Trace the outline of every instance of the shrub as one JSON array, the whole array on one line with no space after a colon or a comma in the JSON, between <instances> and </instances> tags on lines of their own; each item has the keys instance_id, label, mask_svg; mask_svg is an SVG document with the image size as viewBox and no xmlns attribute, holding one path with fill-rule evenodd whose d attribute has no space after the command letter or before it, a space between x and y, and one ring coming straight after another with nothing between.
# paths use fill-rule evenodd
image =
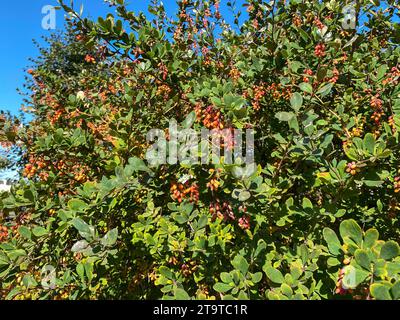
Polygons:
<instances>
[{"instance_id":1,"label":"shrub","mask_svg":"<svg viewBox=\"0 0 400 320\"><path fill-rule=\"evenodd\" d=\"M399 173L400 86L398 6L395 1L359 1L354 10L358 28L346 30L342 10L347 1L276 1L273 6L267 1L247 1L245 22L236 12L232 26L224 22L219 1L179 0L176 19L168 19L162 3L155 2L148 8L153 17L130 12L122 0L111 1L117 13L94 21L80 17L70 6L60 3L71 18L66 38L52 38L49 47L28 71L31 77L27 87L33 94L28 103L34 119L4 140L17 144L22 156L19 161L24 178L9 193L1 196L0 276L3 297L7 299L234 299L399 299L399 233L398 222L400 183ZM154 127L167 131L170 119L177 119L180 128L254 129L256 170L240 180L234 173L238 164L162 164L152 167L145 161L147 132Z\"/></svg>"}]
</instances>

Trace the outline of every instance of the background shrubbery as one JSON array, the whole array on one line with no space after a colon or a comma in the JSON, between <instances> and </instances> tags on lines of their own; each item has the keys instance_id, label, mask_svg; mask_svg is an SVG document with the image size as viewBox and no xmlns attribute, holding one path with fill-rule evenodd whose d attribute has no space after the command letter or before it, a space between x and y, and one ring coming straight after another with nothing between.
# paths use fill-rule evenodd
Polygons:
<instances>
[{"instance_id":1,"label":"background shrubbery","mask_svg":"<svg viewBox=\"0 0 400 320\"><path fill-rule=\"evenodd\" d=\"M247 1L247 20L241 25L229 26L221 16L219 1L179 0L179 11L173 19L167 18L162 5L155 2L149 9L153 19L129 11L122 0L113 3L116 12L96 21L81 18L67 5L61 5L70 16L66 35L49 38L50 45L29 70L27 111L34 115L31 123L21 126L17 119L1 114L1 141L19 160L11 159L11 165L19 165L24 178L9 193L0 196L0 269L1 297L7 299L148 299L152 298L243 299L396 299L400 297L399 201L400 189L399 137L400 123L400 33L397 1L359 1L355 9L357 26L355 30L343 28L343 8L348 1ZM166 129L172 117L184 126L215 128L254 128L256 135L256 172L248 179L235 179L229 165L163 165L150 169L143 160L147 149L146 134L152 128Z\"/></svg>"}]
</instances>

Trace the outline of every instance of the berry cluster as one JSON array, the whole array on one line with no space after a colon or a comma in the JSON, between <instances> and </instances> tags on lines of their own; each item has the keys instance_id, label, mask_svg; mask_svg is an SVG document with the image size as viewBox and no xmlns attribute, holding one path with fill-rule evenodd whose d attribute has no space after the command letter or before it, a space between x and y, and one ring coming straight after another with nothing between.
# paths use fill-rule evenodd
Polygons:
<instances>
[{"instance_id":1,"label":"berry cluster","mask_svg":"<svg viewBox=\"0 0 400 320\"><path fill-rule=\"evenodd\" d=\"M399 193L400 191L400 176L398 176L394 178L394 191L395 193Z\"/></svg>"},{"instance_id":2,"label":"berry cluster","mask_svg":"<svg viewBox=\"0 0 400 320\"><path fill-rule=\"evenodd\" d=\"M347 165L346 172L349 173L354 176L355 175L359 172L360 172L360 168L358 167L357 166L356 162L350 162L352 163L347 163Z\"/></svg>"},{"instance_id":3,"label":"berry cluster","mask_svg":"<svg viewBox=\"0 0 400 320\"><path fill-rule=\"evenodd\" d=\"M167 66L163 63L159 63L158 65L159 71L161 75L163 80L165 81L167 79L168 75L168 70Z\"/></svg>"},{"instance_id":4,"label":"berry cluster","mask_svg":"<svg viewBox=\"0 0 400 320\"><path fill-rule=\"evenodd\" d=\"M388 118L388 123L392 130L393 134L396 133L396 126L395 121L393 115Z\"/></svg>"},{"instance_id":5,"label":"berry cluster","mask_svg":"<svg viewBox=\"0 0 400 320\"><path fill-rule=\"evenodd\" d=\"M311 69L307 69L305 70L304 71L303 82L304 82L308 83L310 80L310 76L311 78L314 74L312 70Z\"/></svg>"},{"instance_id":6,"label":"berry cluster","mask_svg":"<svg viewBox=\"0 0 400 320\"><path fill-rule=\"evenodd\" d=\"M217 201L210 203L209 210L213 220L214 221L218 218L226 222L226 221L230 220L234 221L236 218L234 214L232 206L226 201L222 202L222 205L219 199L215 199Z\"/></svg>"},{"instance_id":7,"label":"berry cluster","mask_svg":"<svg viewBox=\"0 0 400 320\"><path fill-rule=\"evenodd\" d=\"M168 85L164 84L160 84L157 89L156 95L159 96L163 97L166 101L168 99L172 90Z\"/></svg>"},{"instance_id":8,"label":"berry cluster","mask_svg":"<svg viewBox=\"0 0 400 320\"><path fill-rule=\"evenodd\" d=\"M250 228L250 216L246 215L247 211L247 207L245 206L240 206L238 211L244 215L240 218L239 219L238 224L241 229L246 230Z\"/></svg>"},{"instance_id":9,"label":"berry cluster","mask_svg":"<svg viewBox=\"0 0 400 320\"><path fill-rule=\"evenodd\" d=\"M28 178L31 178L36 175L36 173L43 169L48 167L49 165L49 161L45 161L44 157L39 157L35 158L32 154L29 158L29 163L25 165L24 172L23 170L23 175Z\"/></svg>"},{"instance_id":10,"label":"berry cluster","mask_svg":"<svg viewBox=\"0 0 400 320\"><path fill-rule=\"evenodd\" d=\"M211 178L209 182L207 183L207 187L212 191L216 191L220 186L219 177L220 179L220 174L222 171L222 169L220 168L216 170L211 168L209 171L210 177Z\"/></svg>"},{"instance_id":11,"label":"berry cluster","mask_svg":"<svg viewBox=\"0 0 400 320\"><path fill-rule=\"evenodd\" d=\"M212 106L208 106L207 108L203 109L200 103L195 106L195 110L197 117L198 120L201 121L204 126L209 129L222 129L224 128L224 124L223 117L220 111L214 107Z\"/></svg>"},{"instance_id":12,"label":"berry cluster","mask_svg":"<svg viewBox=\"0 0 400 320\"><path fill-rule=\"evenodd\" d=\"M229 71L229 75L231 79L235 82L237 82L241 76L241 74L239 70L235 67L234 67Z\"/></svg>"},{"instance_id":13,"label":"berry cluster","mask_svg":"<svg viewBox=\"0 0 400 320\"><path fill-rule=\"evenodd\" d=\"M7 227L0 225L0 242L1 242L5 241L8 237L9 234L8 229Z\"/></svg>"},{"instance_id":14,"label":"berry cluster","mask_svg":"<svg viewBox=\"0 0 400 320\"><path fill-rule=\"evenodd\" d=\"M326 49L325 44L321 43L320 43L318 44L317 44L314 50L314 53L316 57L320 58L325 56L326 54Z\"/></svg>"},{"instance_id":15,"label":"berry cluster","mask_svg":"<svg viewBox=\"0 0 400 320\"><path fill-rule=\"evenodd\" d=\"M288 87L284 87L279 83L273 83L267 87L267 91L271 94L273 99L278 100L282 99L286 100L290 100L292 93L290 88Z\"/></svg>"},{"instance_id":16,"label":"berry cluster","mask_svg":"<svg viewBox=\"0 0 400 320\"><path fill-rule=\"evenodd\" d=\"M198 268L195 262L196 261L191 261L188 263L183 263L180 268L182 273L184 277L188 277L194 273L197 269Z\"/></svg>"},{"instance_id":17,"label":"berry cluster","mask_svg":"<svg viewBox=\"0 0 400 320\"><path fill-rule=\"evenodd\" d=\"M317 26L318 29L322 30L325 26L320 20L319 18L315 17L313 22L315 26Z\"/></svg>"},{"instance_id":18,"label":"berry cluster","mask_svg":"<svg viewBox=\"0 0 400 320\"><path fill-rule=\"evenodd\" d=\"M192 203L197 203L199 199L199 189L196 183L194 183L189 186L189 182L188 181L184 184L178 183L173 183L170 189L171 194L173 199L176 200L180 203L188 197L188 200Z\"/></svg>"},{"instance_id":19,"label":"berry cluster","mask_svg":"<svg viewBox=\"0 0 400 320\"><path fill-rule=\"evenodd\" d=\"M392 84L396 86L397 85L398 85L400 77L400 69L396 68L398 67L393 67L391 70L391 71L387 77L382 82L383 85Z\"/></svg>"},{"instance_id":20,"label":"berry cluster","mask_svg":"<svg viewBox=\"0 0 400 320\"><path fill-rule=\"evenodd\" d=\"M255 110L259 110L261 106L260 105L261 101L265 95L266 94L266 90L264 84L263 84L253 87L254 96L253 99L252 106Z\"/></svg>"},{"instance_id":21,"label":"berry cluster","mask_svg":"<svg viewBox=\"0 0 400 320\"><path fill-rule=\"evenodd\" d=\"M294 24L297 27L301 27L302 25L302 20L300 16L298 15L294 15L292 19L293 26Z\"/></svg>"}]
</instances>

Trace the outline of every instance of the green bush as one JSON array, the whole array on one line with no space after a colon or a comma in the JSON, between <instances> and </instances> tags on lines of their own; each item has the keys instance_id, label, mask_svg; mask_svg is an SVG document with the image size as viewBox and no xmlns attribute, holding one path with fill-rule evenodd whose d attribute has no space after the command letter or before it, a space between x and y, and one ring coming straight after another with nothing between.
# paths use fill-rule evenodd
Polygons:
<instances>
[{"instance_id":1,"label":"green bush","mask_svg":"<svg viewBox=\"0 0 400 320\"><path fill-rule=\"evenodd\" d=\"M122 0L112 1L116 13L94 21L82 18L64 3L60 5L70 14L67 35L49 38L50 45L29 70L28 91L32 93L26 108L34 119L24 126L14 125L17 119L2 117L1 141L22 155L17 162L24 177L11 191L0 196L0 271L1 297L8 299L399 299L399 227L400 163L399 140L400 120L399 9L396 1L358 1L355 9L356 29L348 29L343 11L347 1L274 1L247 0L246 15L234 14L234 23L230 26L223 18L219 1L181 0L175 19L167 18L163 5L155 1L149 8L149 15L130 12ZM152 127L168 131L169 119L177 119L180 128L237 129L254 128L256 172L239 180L234 173L238 164L184 164L150 166L145 160L147 148L146 135Z\"/></svg>"}]
</instances>

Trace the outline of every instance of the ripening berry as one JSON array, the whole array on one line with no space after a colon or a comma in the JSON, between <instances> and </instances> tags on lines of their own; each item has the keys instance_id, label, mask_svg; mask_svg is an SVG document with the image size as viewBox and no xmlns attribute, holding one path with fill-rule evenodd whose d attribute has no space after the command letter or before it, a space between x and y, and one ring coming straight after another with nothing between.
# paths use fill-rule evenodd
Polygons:
<instances>
[{"instance_id":1,"label":"ripening berry","mask_svg":"<svg viewBox=\"0 0 400 320\"><path fill-rule=\"evenodd\" d=\"M314 53L316 57L324 57L326 53L325 51L326 49L325 45L322 43L318 44L317 44L314 50Z\"/></svg>"},{"instance_id":2,"label":"ripening berry","mask_svg":"<svg viewBox=\"0 0 400 320\"><path fill-rule=\"evenodd\" d=\"M356 175L360 170L357 166L356 162L352 162L347 164L346 172L351 174L352 175Z\"/></svg>"}]
</instances>

